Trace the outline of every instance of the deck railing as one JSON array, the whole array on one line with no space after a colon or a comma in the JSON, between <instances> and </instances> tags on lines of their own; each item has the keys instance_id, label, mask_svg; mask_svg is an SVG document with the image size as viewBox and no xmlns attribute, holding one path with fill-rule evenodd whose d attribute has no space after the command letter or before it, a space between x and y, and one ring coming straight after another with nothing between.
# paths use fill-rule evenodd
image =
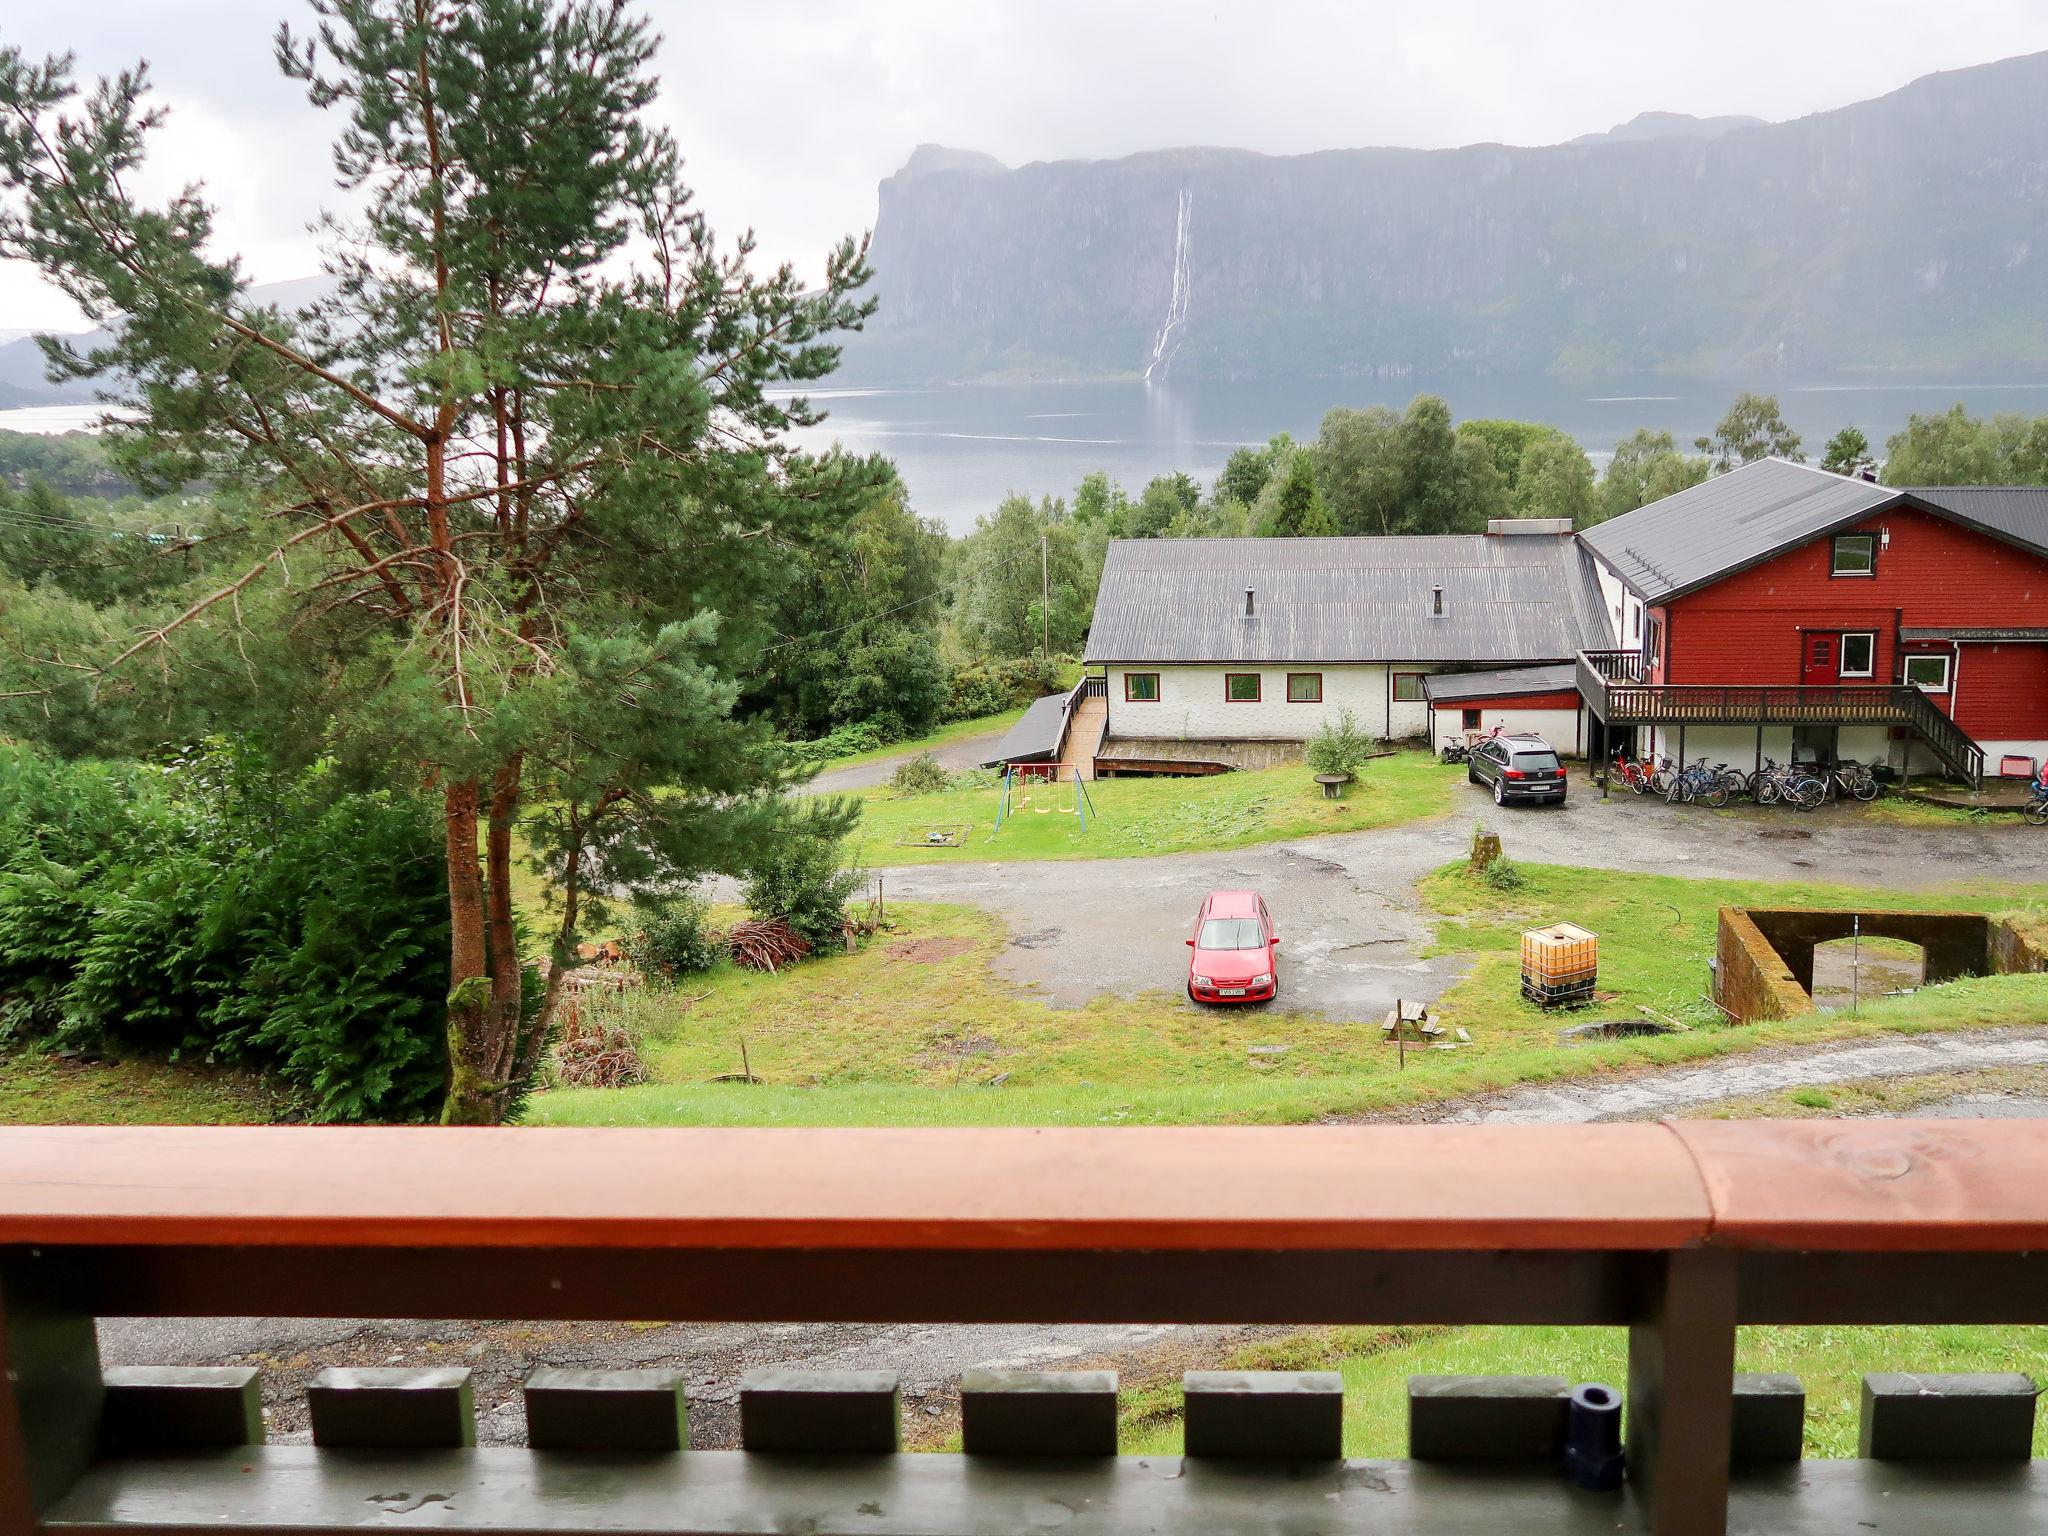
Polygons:
<instances>
[{"instance_id":1,"label":"deck railing","mask_svg":"<svg viewBox=\"0 0 2048 1536\"><path fill-rule=\"evenodd\" d=\"M1982 781L1983 749L1915 686L1860 684L1766 686L1648 683L1640 681L1641 657L1632 651L1581 652L1577 670L1580 693L1596 716L1609 726L1709 724L1882 724L1907 726L1921 737L1950 771L1974 785Z\"/></svg>"},{"instance_id":2,"label":"deck railing","mask_svg":"<svg viewBox=\"0 0 2048 1536\"><path fill-rule=\"evenodd\" d=\"M1798 1122L1610 1126L1109 1130L584 1131L0 1129L0 1531L328 1531L361 1526L504 1531L1011 1533L1024 1531L1615 1532L2019 1531L2048 1529L2048 1480L2030 1463L2032 1386L1947 1391L1940 1376L1866 1391L1864 1460L1798 1463L1797 1391L1735 1377L1738 1325L2048 1322L2048 1126L2018 1122ZM1612 1494L1577 1489L1550 1463L1561 1401L1541 1387L1417 1389L1407 1462L1342 1461L1329 1380L1228 1378L1191 1384L1188 1456L1114 1457L1113 1383L993 1377L970 1385L965 1454L897 1455L896 1400L887 1378L772 1374L742 1389L743 1451L680 1450L674 1375L558 1373L528 1388L529 1446L474 1449L461 1371L393 1381L350 1372L320 1384L313 1446L261 1445L248 1374L102 1372L94 1317L222 1315L508 1319L945 1322L1532 1323L1627 1326L1627 1484Z\"/></svg>"}]
</instances>

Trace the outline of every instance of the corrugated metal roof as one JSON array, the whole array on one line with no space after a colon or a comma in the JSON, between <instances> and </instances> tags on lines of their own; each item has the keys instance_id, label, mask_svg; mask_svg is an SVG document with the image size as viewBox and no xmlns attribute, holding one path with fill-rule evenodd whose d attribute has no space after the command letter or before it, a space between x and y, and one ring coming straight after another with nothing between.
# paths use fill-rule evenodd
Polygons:
<instances>
[{"instance_id":1,"label":"corrugated metal roof","mask_svg":"<svg viewBox=\"0 0 2048 1536\"><path fill-rule=\"evenodd\" d=\"M1032 702L1023 715L1009 730L1000 743L996 754L984 762L983 766L994 766L1005 762L1028 761L1049 758L1058 753L1064 728L1068 693L1060 693L1042 697Z\"/></svg>"},{"instance_id":2,"label":"corrugated metal roof","mask_svg":"<svg viewBox=\"0 0 2048 1536\"><path fill-rule=\"evenodd\" d=\"M1972 641L2048 641L2048 627L1904 627L1899 631L1900 639L1908 642Z\"/></svg>"},{"instance_id":3,"label":"corrugated metal roof","mask_svg":"<svg viewBox=\"0 0 2048 1536\"><path fill-rule=\"evenodd\" d=\"M1454 673L1424 674L1422 687L1430 701L1453 703L1469 699L1577 691L1576 665L1572 662L1550 665Z\"/></svg>"},{"instance_id":4,"label":"corrugated metal roof","mask_svg":"<svg viewBox=\"0 0 2048 1536\"><path fill-rule=\"evenodd\" d=\"M1611 642L1592 565L1572 537L1448 535L1340 538L1161 539L1113 542L1107 553L1087 648L1089 662L1557 661ZM1245 589L1254 589L1253 617L1245 615ZM1442 614L1433 611L1435 586L1443 588Z\"/></svg>"},{"instance_id":5,"label":"corrugated metal roof","mask_svg":"<svg viewBox=\"0 0 2048 1536\"><path fill-rule=\"evenodd\" d=\"M2048 555L2048 487L1980 486L1952 487L1906 487L1902 493L1952 516L1957 520Z\"/></svg>"},{"instance_id":6,"label":"corrugated metal roof","mask_svg":"<svg viewBox=\"0 0 2048 1536\"><path fill-rule=\"evenodd\" d=\"M1704 584L1899 499L1901 491L1774 458L1749 463L1587 530L1579 537L1648 601L1657 602Z\"/></svg>"}]
</instances>

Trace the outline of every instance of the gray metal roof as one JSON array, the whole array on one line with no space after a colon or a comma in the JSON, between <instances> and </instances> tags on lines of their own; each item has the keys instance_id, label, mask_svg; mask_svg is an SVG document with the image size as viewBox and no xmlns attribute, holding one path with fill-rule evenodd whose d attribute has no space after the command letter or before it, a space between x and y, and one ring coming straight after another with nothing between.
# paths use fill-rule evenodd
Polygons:
<instances>
[{"instance_id":1,"label":"gray metal roof","mask_svg":"<svg viewBox=\"0 0 2048 1536\"><path fill-rule=\"evenodd\" d=\"M1008 762L1041 760L1056 756L1064 732L1066 708L1070 694L1060 693L1042 697L1032 702L1021 717L1004 736L995 755L984 761L983 766L993 766Z\"/></svg>"},{"instance_id":2,"label":"gray metal roof","mask_svg":"<svg viewBox=\"0 0 2048 1536\"><path fill-rule=\"evenodd\" d=\"M1453 673L1424 674L1422 686L1431 702L1457 703L1464 700L1573 691L1578 687L1575 662L1549 665Z\"/></svg>"},{"instance_id":3,"label":"gray metal roof","mask_svg":"<svg viewBox=\"0 0 2048 1536\"><path fill-rule=\"evenodd\" d=\"M1446 662L1558 661L1612 642L1590 560L1571 537L1446 535L1333 538L1167 539L1112 542L1108 550L1085 655L1088 662ZM1443 612L1435 614L1432 587L1443 587ZM1245 617L1245 589L1254 590L1254 614Z\"/></svg>"},{"instance_id":4,"label":"gray metal roof","mask_svg":"<svg viewBox=\"0 0 2048 1536\"><path fill-rule=\"evenodd\" d=\"M1775 458L1749 463L1587 530L1579 538L1646 600L1656 602L1696 588L1899 499L1901 491Z\"/></svg>"},{"instance_id":5,"label":"gray metal roof","mask_svg":"<svg viewBox=\"0 0 2048 1536\"><path fill-rule=\"evenodd\" d=\"M2048 554L2048 487L2010 486L1906 487L1902 494L1995 536Z\"/></svg>"}]
</instances>

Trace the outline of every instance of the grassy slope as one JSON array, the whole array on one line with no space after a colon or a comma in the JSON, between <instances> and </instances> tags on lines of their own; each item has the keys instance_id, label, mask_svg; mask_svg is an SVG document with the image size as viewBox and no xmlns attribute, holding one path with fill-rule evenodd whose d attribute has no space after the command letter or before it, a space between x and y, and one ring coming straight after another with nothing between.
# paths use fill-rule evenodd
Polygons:
<instances>
[{"instance_id":1,"label":"grassy slope","mask_svg":"<svg viewBox=\"0 0 2048 1536\"><path fill-rule=\"evenodd\" d=\"M0 1057L0 1125L101 1124L121 1125L267 1123L279 1105L258 1077L248 1074L143 1060L124 1062L75 1062L28 1052L12 1052Z\"/></svg>"},{"instance_id":2,"label":"grassy slope","mask_svg":"<svg viewBox=\"0 0 2048 1536\"><path fill-rule=\"evenodd\" d=\"M904 904L891 908L899 929L879 944L770 977L723 969L674 992L644 991L621 1003L625 1022L639 1034L657 1081L636 1089L551 1091L532 1102L531 1121L576 1124L981 1124L1296 1122L1379 1111L1535 1081L1677 1063L1755 1047L1879 1033L2031 1023L2048 1016L2048 976L1977 979L1869 1006L1858 1019L1828 1014L1780 1024L1730 1027L1702 994L1718 906L1731 902L1827 905L1869 896L1844 887L1632 877L1528 865L1523 888L1504 894L1452 866L1424 881L1425 900L1448 918L1438 938L1444 952L1477 952L1473 970L1442 999L1441 1014L1474 1036L1465 1050L1410 1052L1403 1070L1372 1026L1274 1010L1197 1010L1167 991L1061 1011L1009 987L990 968L1005 939L998 919L975 909ZM1561 1022L1519 999L1517 962L1520 929L1565 917L1601 932L1603 1001L1591 1017L1637 1017L1638 1003L1689 1025L1685 1033L1562 1048L1554 1035ZM2048 900L2048 893L1966 889L1917 895L1921 904L1999 910ZM911 939L949 940L958 953L928 962L889 952ZM738 1069L742 1034L761 1086L705 1081ZM1254 1067L1250 1044L1288 1044L1286 1054Z\"/></svg>"},{"instance_id":3,"label":"grassy slope","mask_svg":"<svg viewBox=\"0 0 2048 1536\"><path fill-rule=\"evenodd\" d=\"M1049 808L1073 805L1073 786L1034 789L1031 802L995 829L999 790L981 786L919 796L897 796L882 788L864 794L858 856L872 866L949 861L1127 857L1235 847L1321 833L1374 829L1436 816L1448 811L1459 783L1426 753L1405 752L1370 764L1342 800L1328 801L1301 765L1196 778L1105 779L1088 787L1093 809L1084 830L1078 816ZM921 837L926 827L964 823L971 827L966 846L955 850L899 845L900 838Z\"/></svg>"}]
</instances>

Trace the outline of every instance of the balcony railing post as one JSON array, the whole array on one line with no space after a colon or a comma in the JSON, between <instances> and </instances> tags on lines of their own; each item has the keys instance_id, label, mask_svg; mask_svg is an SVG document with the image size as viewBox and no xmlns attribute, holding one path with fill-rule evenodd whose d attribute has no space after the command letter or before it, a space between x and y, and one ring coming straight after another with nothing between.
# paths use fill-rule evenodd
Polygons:
<instances>
[{"instance_id":1,"label":"balcony railing post","mask_svg":"<svg viewBox=\"0 0 2048 1536\"><path fill-rule=\"evenodd\" d=\"M1733 1254L1686 1248L1656 1258L1643 1315L1630 1327L1627 1411L1627 1455L1630 1478L1639 1485L1655 1536L1721 1536L1727 1527L1736 1319L1736 1268Z\"/></svg>"},{"instance_id":2,"label":"balcony railing post","mask_svg":"<svg viewBox=\"0 0 2048 1536\"><path fill-rule=\"evenodd\" d=\"M77 1289L66 1283L66 1263L30 1250L0 1249L0 1531L34 1530L38 1514L64 1493L92 1462L97 1448L103 1390L95 1321L91 1315L73 1309L64 1299Z\"/></svg>"}]
</instances>

